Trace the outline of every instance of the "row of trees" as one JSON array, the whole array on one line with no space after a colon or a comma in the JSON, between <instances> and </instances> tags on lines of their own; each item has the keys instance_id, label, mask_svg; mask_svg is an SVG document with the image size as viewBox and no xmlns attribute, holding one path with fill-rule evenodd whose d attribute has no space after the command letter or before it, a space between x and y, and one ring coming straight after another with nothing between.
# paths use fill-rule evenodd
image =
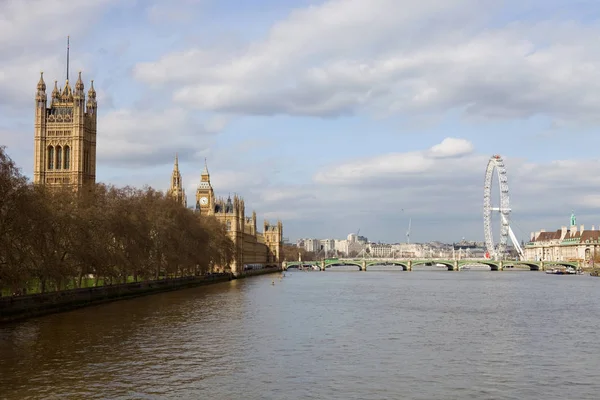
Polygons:
<instances>
[{"instance_id":1,"label":"row of trees","mask_svg":"<svg viewBox=\"0 0 600 400\"><path fill-rule=\"evenodd\" d=\"M287 244L283 246L283 254L282 259L286 261L298 261L299 255L303 261L313 261L317 259L315 253L306 251L304 248L293 245Z\"/></svg>"},{"instance_id":2,"label":"row of trees","mask_svg":"<svg viewBox=\"0 0 600 400\"><path fill-rule=\"evenodd\" d=\"M104 284L122 283L131 280L143 280L197 275L212 271L215 266L228 266L233 259L234 247L223 226L214 218L200 218L194 213L152 188L137 189L129 187L121 188L99 184L90 190L75 192L71 189L49 189L43 186L30 184L4 150L0 146L0 290L18 292L33 285L39 292L85 286L90 279L97 285L101 279Z\"/></svg>"}]
</instances>

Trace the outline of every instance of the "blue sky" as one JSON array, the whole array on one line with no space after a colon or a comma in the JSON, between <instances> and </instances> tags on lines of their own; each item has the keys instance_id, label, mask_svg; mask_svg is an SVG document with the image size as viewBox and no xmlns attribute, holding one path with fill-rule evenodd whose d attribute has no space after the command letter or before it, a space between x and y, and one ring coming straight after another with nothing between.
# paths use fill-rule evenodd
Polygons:
<instances>
[{"instance_id":1,"label":"blue sky","mask_svg":"<svg viewBox=\"0 0 600 400\"><path fill-rule=\"evenodd\" d=\"M194 204L193 194L206 156L214 187L219 194L240 193L260 217L284 220L285 237L343 237L357 229L374 241L403 242L408 220L412 218L411 241L483 239L482 206L484 170L490 155L499 153L506 159L515 232L521 239L539 228L556 229L567 223L572 209L585 226L600 225L600 166L598 162L600 110L600 3L589 0L528 0L499 2L490 0L319 0L170 0L88 0L79 4L60 0L0 0L0 142L28 176L32 175L33 97L41 69L50 88L55 79L64 85L66 36L71 35L71 78L81 69L87 89L94 78L99 104L97 180L114 184L167 188L174 158L178 152L189 204Z\"/></svg>"}]
</instances>

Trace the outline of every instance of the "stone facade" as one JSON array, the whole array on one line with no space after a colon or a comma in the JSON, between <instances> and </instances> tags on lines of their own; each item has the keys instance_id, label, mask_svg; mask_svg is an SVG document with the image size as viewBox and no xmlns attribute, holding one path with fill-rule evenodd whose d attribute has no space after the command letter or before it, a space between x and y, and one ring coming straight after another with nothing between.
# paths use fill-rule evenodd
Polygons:
<instances>
[{"instance_id":1,"label":"stone facade","mask_svg":"<svg viewBox=\"0 0 600 400\"><path fill-rule=\"evenodd\" d=\"M56 80L51 96L51 102L48 108L47 103L46 85L42 73L37 87L35 108L34 161L34 183L53 186L59 186L71 185L77 189L87 185L94 185L96 178L96 145L97 111L96 93L92 79L86 102L83 84L80 73L73 91L67 78L64 88L59 88Z\"/></svg>"},{"instance_id":2,"label":"stone facade","mask_svg":"<svg viewBox=\"0 0 600 400\"><path fill-rule=\"evenodd\" d=\"M213 216L225 226L228 233L234 244L235 250L235 255L233 263L230 268L234 275L242 275L243 271L255 264L263 266L280 265L283 252L283 231L282 222L278 221L276 225L271 225L268 221L264 221L263 233L257 232L257 220L255 211L249 218L245 214L245 204L243 199L235 194L232 200L231 195L227 199L215 197L206 163L201 174L201 180L196 192L196 210L201 217L208 216Z\"/></svg>"},{"instance_id":3,"label":"stone facade","mask_svg":"<svg viewBox=\"0 0 600 400\"><path fill-rule=\"evenodd\" d=\"M525 259L535 261L584 261L590 263L595 256L600 256L600 230L596 230L593 226L591 230L585 230L584 225L579 226L573 225L569 228L565 226L558 230L549 232L542 230L531 234L530 240L524 247Z\"/></svg>"},{"instance_id":4,"label":"stone facade","mask_svg":"<svg viewBox=\"0 0 600 400\"><path fill-rule=\"evenodd\" d=\"M180 203L185 207L187 207L187 200L184 188L183 187L181 174L179 170L178 160L178 156L176 154L175 159L174 166L171 178L171 182L169 190L167 192L167 196L172 197L176 201Z\"/></svg>"}]
</instances>

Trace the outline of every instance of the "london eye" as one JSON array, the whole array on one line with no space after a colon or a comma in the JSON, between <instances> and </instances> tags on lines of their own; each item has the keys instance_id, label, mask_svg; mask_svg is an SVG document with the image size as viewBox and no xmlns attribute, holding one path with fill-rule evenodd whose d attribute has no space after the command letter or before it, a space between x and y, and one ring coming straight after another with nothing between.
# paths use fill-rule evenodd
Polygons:
<instances>
[{"instance_id":1,"label":"london eye","mask_svg":"<svg viewBox=\"0 0 600 400\"><path fill-rule=\"evenodd\" d=\"M487 250L486 257L498 260L505 258L509 236L520 257L523 257L523 252L515 235L510 226L510 203L508 183L505 165L503 159L498 155L493 155L488 162L485 175L484 190L484 202L483 206L484 228L485 241ZM494 175L496 176L499 187L499 202L498 206L493 204L492 193L492 189L494 182ZM500 214L499 229L497 240L497 244L494 240L494 235L492 219L494 213Z\"/></svg>"}]
</instances>

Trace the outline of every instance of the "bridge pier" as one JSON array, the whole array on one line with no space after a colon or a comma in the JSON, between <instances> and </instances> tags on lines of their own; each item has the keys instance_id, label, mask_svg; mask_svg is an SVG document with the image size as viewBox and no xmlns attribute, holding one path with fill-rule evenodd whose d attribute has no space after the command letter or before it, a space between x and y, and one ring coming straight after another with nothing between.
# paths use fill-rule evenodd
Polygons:
<instances>
[{"instance_id":1,"label":"bridge pier","mask_svg":"<svg viewBox=\"0 0 600 400\"><path fill-rule=\"evenodd\" d=\"M540 261L539 268L542 271L546 271L545 264L544 266L544 261Z\"/></svg>"},{"instance_id":2,"label":"bridge pier","mask_svg":"<svg viewBox=\"0 0 600 400\"><path fill-rule=\"evenodd\" d=\"M459 271L459 267L458 260L454 260L453 267L452 266L452 271Z\"/></svg>"},{"instance_id":3,"label":"bridge pier","mask_svg":"<svg viewBox=\"0 0 600 400\"><path fill-rule=\"evenodd\" d=\"M325 271L326 270L325 267L325 262L323 259L320 264L321 270L321 271Z\"/></svg>"},{"instance_id":4,"label":"bridge pier","mask_svg":"<svg viewBox=\"0 0 600 400\"><path fill-rule=\"evenodd\" d=\"M409 260L407 264L407 271L412 271L412 260Z\"/></svg>"},{"instance_id":5,"label":"bridge pier","mask_svg":"<svg viewBox=\"0 0 600 400\"><path fill-rule=\"evenodd\" d=\"M363 260L362 263L361 267L361 271L367 271L367 265L366 260Z\"/></svg>"},{"instance_id":6,"label":"bridge pier","mask_svg":"<svg viewBox=\"0 0 600 400\"><path fill-rule=\"evenodd\" d=\"M284 261L282 263L282 269L283 271L287 271L287 263L288 262Z\"/></svg>"}]
</instances>

